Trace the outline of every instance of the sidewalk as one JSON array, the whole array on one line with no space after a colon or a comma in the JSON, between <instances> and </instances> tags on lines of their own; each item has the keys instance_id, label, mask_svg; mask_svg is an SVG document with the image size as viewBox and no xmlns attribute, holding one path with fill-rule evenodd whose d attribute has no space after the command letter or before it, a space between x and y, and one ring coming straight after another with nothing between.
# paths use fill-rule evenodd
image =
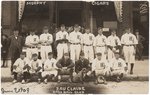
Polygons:
<instances>
[{"instance_id":1,"label":"sidewalk","mask_svg":"<svg viewBox=\"0 0 150 95\"><path fill-rule=\"evenodd\" d=\"M134 69L134 74L132 75L128 74L124 79L124 80L129 81L148 81L149 79L149 64L148 59L143 60L145 61L136 61ZM6 68L1 68L1 81L4 82L8 82L12 81L12 77L10 71L10 60L8 63L8 67Z\"/></svg>"}]
</instances>

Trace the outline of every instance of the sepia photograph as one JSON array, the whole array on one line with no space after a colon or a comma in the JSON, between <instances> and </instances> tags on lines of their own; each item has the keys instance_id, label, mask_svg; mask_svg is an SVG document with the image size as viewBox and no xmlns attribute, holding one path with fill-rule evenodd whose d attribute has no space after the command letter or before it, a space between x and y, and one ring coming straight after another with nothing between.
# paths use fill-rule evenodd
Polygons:
<instances>
[{"instance_id":1,"label":"sepia photograph","mask_svg":"<svg viewBox=\"0 0 150 95\"><path fill-rule=\"evenodd\" d=\"M2 1L1 2L1 69L1 94L148 94L149 92L149 1L121 1L116 0L104 1L87 0L81 1L52 1L36 0L30 1L26 0L10 1Z\"/></svg>"}]
</instances>

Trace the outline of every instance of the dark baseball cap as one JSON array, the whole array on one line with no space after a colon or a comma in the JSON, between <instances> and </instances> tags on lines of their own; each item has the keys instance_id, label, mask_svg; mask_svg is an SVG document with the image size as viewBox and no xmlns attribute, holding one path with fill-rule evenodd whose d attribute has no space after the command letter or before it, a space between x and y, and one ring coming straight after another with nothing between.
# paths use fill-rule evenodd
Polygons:
<instances>
[{"instance_id":1,"label":"dark baseball cap","mask_svg":"<svg viewBox=\"0 0 150 95\"><path fill-rule=\"evenodd\" d=\"M96 53L97 56L101 56L103 54L99 52L100 53Z\"/></svg>"},{"instance_id":2,"label":"dark baseball cap","mask_svg":"<svg viewBox=\"0 0 150 95\"><path fill-rule=\"evenodd\" d=\"M80 56L84 56L84 52L82 52L81 51Z\"/></svg>"},{"instance_id":3,"label":"dark baseball cap","mask_svg":"<svg viewBox=\"0 0 150 95\"><path fill-rule=\"evenodd\" d=\"M34 57L39 56L35 53L31 55L33 56L31 57Z\"/></svg>"},{"instance_id":4,"label":"dark baseball cap","mask_svg":"<svg viewBox=\"0 0 150 95\"><path fill-rule=\"evenodd\" d=\"M53 55L53 53L51 52L49 52L48 55Z\"/></svg>"},{"instance_id":5,"label":"dark baseball cap","mask_svg":"<svg viewBox=\"0 0 150 95\"><path fill-rule=\"evenodd\" d=\"M64 53L64 56L69 56L69 53Z\"/></svg>"}]
</instances>

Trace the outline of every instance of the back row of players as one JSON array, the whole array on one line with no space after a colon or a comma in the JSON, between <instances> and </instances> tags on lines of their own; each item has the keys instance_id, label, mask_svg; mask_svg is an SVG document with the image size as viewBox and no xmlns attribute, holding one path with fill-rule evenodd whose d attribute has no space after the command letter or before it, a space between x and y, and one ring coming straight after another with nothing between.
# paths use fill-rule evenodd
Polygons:
<instances>
[{"instance_id":1,"label":"back row of players","mask_svg":"<svg viewBox=\"0 0 150 95\"><path fill-rule=\"evenodd\" d=\"M81 51L84 52L85 56L90 62L91 63L94 58L94 54L99 53L101 53L104 60L107 59L108 59L109 62L114 56L114 52L119 51L117 50L122 50L123 52L124 57L127 64L131 64L131 67L130 74L133 74L133 67L135 62L135 58L136 44L138 44L138 42L135 36L131 33L129 28L124 30L126 33L122 35L121 40L119 38L116 34L116 30L112 30L111 33L111 34L108 38L104 35L103 34L103 28L98 28L98 35L95 37L90 31L90 29L85 29L85 33L83 35L80 31L80 27L77 25L74 26L74 31L69 34L65 30L65 26L61 24L60 31L56 33L56 40L55 38L57 45L57 60L61 59L63 57L64 53L70 53L70 57L74 62L78 60L80 55ZM41 52L40 52L43 63L48 57L48 53L51 52L52 52L52 48L51 44L53 43L53 37L50 33L49 35L49 31L48 27L44 27L43 30L43 34L39 35L41 36L39 37L36 35L35 35L34 31L30 31L30 35L26 37L25 45L27 46L27 53L26 51L27 58L31 59L32 55L32 54L37 53L38 55L38 48L40 45L41 49Z\"/></svg>"}]
</instances>

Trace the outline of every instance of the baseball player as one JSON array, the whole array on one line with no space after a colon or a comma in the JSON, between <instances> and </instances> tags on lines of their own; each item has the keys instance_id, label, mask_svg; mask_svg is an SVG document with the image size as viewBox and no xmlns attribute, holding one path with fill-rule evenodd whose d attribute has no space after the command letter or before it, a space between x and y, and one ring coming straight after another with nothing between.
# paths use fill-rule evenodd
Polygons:
<instances>
[{"instance_id":1,"label":"baseball player","mask_svg":"<svg viewBox=\"0 0 150 95\"><path fill-rule=\"evenodd\" d=\"M121 40L121 42L123 46L123 52L125 60L128 66L128 64L131 64L130 74L133 74L133 69L135 61L136 46L136 44L138 44L137 40L135 36L135 35L130 32L130 28L129 28L125 29L125 31L126 33L122 35Z\"/></svg>"},{"instance_id":2,"label":"baseball player","mask_svg":"<svg viewBox=\"0 0 150 95\"><path fill-rule=\"evenodd\" d=\"M72 82L73 78L73 69L74 65L73 61L69 58L69 53L65 53L63 58L59 60L58 61L56 64L56 65L58 68L58 83L61 82L61 76L64 75L70 75L69 82Z\"/></svg>"},{"instance_id":3,"label":"baseball player","mask_svg":"<svg viewBox=\"0 0 150 95\"><path fill-rule=\"evenodd\" d=\"M64 53L68 52L68 34L65 30L65 26L63 25L61 25L61 31L57 32L56 35L57 49L57 60L61 59L63 57Z\"/></svg>"},{"instance_id":4,"label":"baseball player","mask_svg":"<svg viewBox=\"0 0 150 95\"><path fill-rule=\"evenodd\" d=\"M41 55L42 61L45 61L48 57L48 53L51 52L52 52L52 46L51 45L53 41L53 36L50 34L49 33L48 27L46 25L43 29L43 34L40 35L40 41L42 46L41 47Z\"/></svg>"},{"instance_id":5,"label":"baseball player","mask_svg":"<svg viewBox=\"0 0 150 95\"><path fill-rule=\"evenodd\" d=\"M84 32L82 39L83 37L83 49L85 56L85 58L89 60L90 62L91 64L91 62L94 58L94 54L93 45L95 37L91 32L90 34L90 29L85 29L85 34Z\"/></svg>"},{"instance_id":6,"label":"baseball player","mask_svg":"<svg viewBox=\"0 0 150 95\"><path fill-rule=\"evenodd\" d=\"M27 58L29 58L31 61L32 55L33 54L35 53L38 54L38 50L39 38L36 34L35 36L35 31L34 30L30 30L30 35L26 37L25 44L27 46L27 50L26 54Z\"/></svg>"},{"instance_id":7,"label":"baseball player","mask_svg":"<svg viewBox=\"0 0 150 95\"><path fill-rule=\"evenodd\" d=\"M111 73L111 75L116 78L116 81L119 82L120 82L123 77L124 74L126 74L127 66L126 67L126 62L121 58L120 57L119 51L117 51L115 52L115 56L110 62L111 67L110 65Z\"/></svg>"},{"instance_id":8,"label":"baseball player","mask_svg":"<svg viewBox=\"0 0 150 95\"><path fill-rule=\"evenodd\" d=\"M53 80L54 80L58 73L56 65L56 61L57 63L56 59L53 58L53 53L51 52L48 53L48 58L44 63L44 71L42 73L42 77L44 78L44 82L46 85L49 77Z\"/></svg>"},{"instance_id":9,"label":"baseball player","mask_svg":"<svg viewBox=\"0 0 150 95\"><path fill-rule=\"evenodd\" d=\"M99 28L98 29L98 34L95 38L94 44L95 52L95 53L99 53L99 51L102 55L102 59L106 60L104 59L106 59L107 49L106 44L107 40L106 36L103 35L103 31L101 27Z\"/></svg>"},{"instance_id":10,"label":"baseball player","mask_svg":"<svg viewBox=\"0 0 150 95\"><path fill-rule=\"evenodd\" d=\"M106 81L105 76L109 76L108 75L110 71L110 66L108 66L108 62L106 60L102 59L102 53L97 53L96 56L97 57L93 60L92 65L92 71L95 77L96 78L95 83L96 84L100 82L101 79L105 85L106 83Z\"/></svg>"},{"instance_id":11,"label":"baseball player","mask_svg":"<svg viewBox=\"0 0 150 95\"><path fill-rule=\"evenodd\" d=\"M111 30L111 34L107 39L108 55L108 61L112 60L114 57L114 53L116 50L120 50L121 46L121 44L120 40L118 36L116 36L116 30Z\"/></svg>"},{"instance_id":12,"label":"baseball player","mask_svg":"<svg viewBox=\"0 0 150 95\"><path fill-rule=\"evenodd\" d=\"M70 55L71 59L75 62L75 61L79 60L79 56L81 51L82 37L82 33L79 32L79 26L77 25L74 26L74 31L69 34L70 50Z\"/></svg>"},{"instance_id":13,"label":"baseball player","mask_svg":"<svg viewBox=\"0 0 150 95\"><path fill-rule=\"evenodd\" d=\"M17 81L18 75L23 75L22 84L26 82L29 82L30 75L29 71L30 69L29 62L30 62L28 58L25 57L25 53L21 53L20 55L20 59L19 57L15 62L13 66L13 72L14 78L13 83L16 83Z\"/></svg>"},{"instance_id":14,"label":"baseball player","mask_svg":"<svg viewBox=\"0 0 150 95\"><path fill-rule=\"evenodd\" d=\"M42 69L42 61L38 59L38 55L35 53L33 54L32 55L32 60L30 62L31 69L30 72L33 77L34 75L38 76L38 82L40 85L41 81L42 75L41 77Z\"/></svg>"},{"instance_id":15,"label":"baseball player","mask_svg":"<svg viewBox=\"0 0 150 95\"><path fill-rule=\"evenodd\" d=\"M87 76L91 74L91 70L90 72L91 68L90 65L89 60L84 57L84 53L82 51L80 54L80 59L75 62L75 70L76 74L74 76L74 81L77 81L79 78L81 83L82 82L83 84L83 82L87 77Z\"/></svg>"}]
</instances>

